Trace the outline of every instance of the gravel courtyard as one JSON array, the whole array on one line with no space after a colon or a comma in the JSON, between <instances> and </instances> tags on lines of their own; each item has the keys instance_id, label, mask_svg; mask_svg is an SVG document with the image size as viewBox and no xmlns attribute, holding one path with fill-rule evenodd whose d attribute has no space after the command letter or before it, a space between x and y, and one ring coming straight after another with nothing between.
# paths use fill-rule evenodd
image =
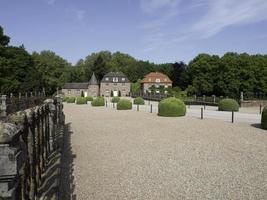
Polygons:
<instances>
[{"instance_id":1,"label":"gravel courtyard","mask_svg":"<svg viewBox=\"0 0 267 200\"><path fill-rule=\"evenodd\" d=\"M93 108L88 105L63 104L69 131L69 138L66 139L65 150L66 155L63 161L64 168L63 172L65 188L64 193L66 199L73 199L82 200L93 199L100 200L105 199L109 200L118 199L149 199L153 200L184 199L267 199L267 132L247 123L231 123L213 119L202 120L192 117L171 118L159 117L154 113L130 111L117 111L109 107Z\"/></svg>"}]
</instances>

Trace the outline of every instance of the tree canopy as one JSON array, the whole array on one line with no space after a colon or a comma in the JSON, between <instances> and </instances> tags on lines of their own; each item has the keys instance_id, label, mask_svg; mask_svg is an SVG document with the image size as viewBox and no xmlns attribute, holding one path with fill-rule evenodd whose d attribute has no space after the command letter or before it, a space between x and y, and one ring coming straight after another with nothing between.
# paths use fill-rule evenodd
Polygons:
<instances>
[{"instance_id":1,"label":"tree canopy","mask_svg":"<svg viewBox=\"0 0 267 200\"><path fill-rule=\"evenodd\" d=\"M167 74L173 82L173 86L182 90L186 90L189 94L206 95L226 96L235 98L240 96L240 92L247 94L262 93L267 94L267 55L249 55L245 53L240 54L231 52L226 53L221 57L216 55L202 54L197 55L188 65L182 62L157 64L147 61L138 60L127 54L119 52L102 51L90 54L73 65L51 51L32 52L32 55L27 52L23 46L17 47L9 46L9 42L10 38L4 34L3 28L0 25L0 93L4 94L40 90L45 89L48 94L53 94L57 88L61 88L65 82L89 82L93 71L100 81L106 73L113 71L120 71L124 73L132 83L132 89L136 92L141 89L139 82L148 72L158 71Z\"/></svg>"}]
</instances>

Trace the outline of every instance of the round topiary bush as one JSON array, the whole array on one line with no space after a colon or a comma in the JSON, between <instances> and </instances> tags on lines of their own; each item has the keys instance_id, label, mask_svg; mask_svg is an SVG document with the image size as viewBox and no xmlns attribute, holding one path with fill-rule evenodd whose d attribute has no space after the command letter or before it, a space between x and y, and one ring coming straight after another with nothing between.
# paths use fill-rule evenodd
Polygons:
<instances>
[{"instance_id":1,"label":"round topiary bush","mask_svg":"<svg viewBox=\"0 0 267 200\"><path fill-rule=\"evenodd\" d=\"M134 104L139 105L144 105L145 103L144 99L140 97L138 97L134 99Z\"/></svg>"},{"instance_id":2,"label":"round topiary bush","mask_svg":"<svg viewBox=\"0 0 267 200\"><path fill-rule=\"evenodd\" d=\"M111 102L114 103L118 103L120 101L120 97L119 97L115 96L117 97L112 97Z\"/></svg>"},{"instance_id":3,"label":"round topiary bush","mask_svg":"<svg viewBox=\"0 0 267 200\"><path fill-rule=\"evenodd\" d=\"M131 110L132 108L132 102L130 100L122 99L117 103L117 110Z\"/></svg>"},{"instance_id":4,"label":"round topiary bush","mask_svg":"<svg viewBox=\"0 0 267 200\"><path fill-rule=\"evenodd\" d=\"M105 105L105 101L103 97L97 97L97 98L92 101L91 100L91 105L94 106L104 106Z\"/></svg>"},{"instance_id":5,"label":"round topiary bush","mask_svg":"<svg viewBox=\"0 0 267 200\"><path fill-rule=\"evenodd\" d=\"M76 97L68 97L67 102L68 103L75 103Z\"/></svg>"},{"instance_id":6,"label":"round topiary bush","mask_svg":"<svg viewBox=\"0 0 267 200\"><path fill-rule=\"evenodd\" d=\"M267 130L267 106L265 106L262 112L261 121L261 126L262 128Z\"/></svg>"},{"instance_id":7,"label":"round topiary bush","mask_svg":"<svg viewBox=\"0 0 267 200\"><path fill-rule=\"evenodd\" d=\"M160 101L159 105L158 106L158 115L161 116L170 117L174 117L185 116L186 112L186 107L183 101L174 97L171 97Z\"/></svg>"},{"instance_id":8,"label":"round topiary bush","mask_svg":"<svg viewBox=\"0 0 267 200\"><path fill-rule=\"evenodd\" d=\"M76 104L80 104L78 105L83 104L87 104L87 99L84 97L77 97L76 102Z\"/></svg>"},{"instance_id":9,"label":"round topiary bush","mask_svg":"<svg viewBox=\"0 0 267 200\"><path fill-rule=\"evenodd\" d=\"M233 99L223 99L219 102L218 109L220 111L238 111L239 109L239 105L237 101Z\"/></svg>"},{"instance_id":10,"label":"round topiary bush","mask_svg":"<svg viewBox=\"0 0 267 200\"><path fill-rule=\"evenodd\" d=\"M92 96L89 96L85 97L87 101L93 101L93 97Z\"/></svg>"}]
</instances>

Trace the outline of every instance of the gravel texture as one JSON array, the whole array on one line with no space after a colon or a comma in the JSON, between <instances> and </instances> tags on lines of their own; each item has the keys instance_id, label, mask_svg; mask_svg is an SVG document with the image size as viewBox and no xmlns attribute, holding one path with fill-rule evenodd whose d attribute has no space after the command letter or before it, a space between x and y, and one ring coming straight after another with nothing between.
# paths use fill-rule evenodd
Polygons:
<instances>
[{"instance_id":1,"label":"gravel texture","mask_svg":"<svg viewBox=\"0 0 267 200\"><path fill-rule=\"evenodd\" d=\"M70 147L72 158L70 173L72 183L64 183L73 185L73 191L65 191L72 193L72 199L82 200L93 199L100 200L105 199L109 200L118 199L149 199L153 200L162 199L166 200L171 199L267 199L267 131L258 128L245 123L231 123L213 119L202 120L189 116L178 118L158 117L156 113L129 111L117 111L110 106L94 108L88 105L65 104L64 111L66 115L66 122L70 127Z\"/></svg>"}]
</instances>

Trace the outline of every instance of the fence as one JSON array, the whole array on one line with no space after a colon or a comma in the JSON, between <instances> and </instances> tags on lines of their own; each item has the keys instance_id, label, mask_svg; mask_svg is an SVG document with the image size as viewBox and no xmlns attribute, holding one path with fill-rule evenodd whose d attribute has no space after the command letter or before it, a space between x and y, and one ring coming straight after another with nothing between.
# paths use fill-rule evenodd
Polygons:
<instances>
[{"instance_id":1,"label":"fence","mask_svg":"<svg viewBox=\"0 0 267 200\"><path fill-rule=\"evenodd\" d=\"M42 103L45 99L46 98L44 93L34 93L30 92L32 93L26 93L22 96L20 92L17 97L16 95L15 97L12 93L8 96L6 95L2 95L0 98L0 120L2 117L2 119L6 117L7 115L20 111L25 110L32 107L42 104Z\"/></svg>"},{"instance_id":2,"label":"fence","mask_svg":"<svg viewBox=\"0 0 267 200\"><path fill-rule=\"evenodd\" d=\"M49 155L57 148L56 139L56 133L63 127L64 123L63 105L61 100L58 96L58 98L46 100L44 104L28 111L25 114L9 115L8 120L4 123L0 121L0 199L37 199L38 193L38 189L44 180L42 176L47 166Z\"/></svg>"}]
</instances>

